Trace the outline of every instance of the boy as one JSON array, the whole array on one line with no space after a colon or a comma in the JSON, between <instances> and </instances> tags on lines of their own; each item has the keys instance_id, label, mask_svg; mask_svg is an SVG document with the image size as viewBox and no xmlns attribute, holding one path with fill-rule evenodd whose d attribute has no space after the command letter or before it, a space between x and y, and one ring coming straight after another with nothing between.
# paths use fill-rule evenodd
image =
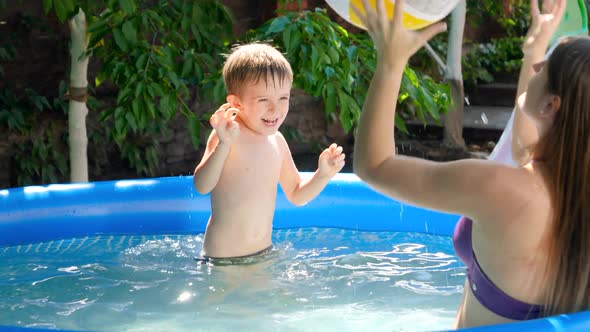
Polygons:
<instances>
[{"instance_id":1,"label":"boy","mask_svg":"<svg viewBox=\"0 0 590 332\"><path fill-rule=\"evenodd\" d=\"M222 105L212 116L210 120L213 130L208 140L204 156L194 172L194 186L199 193L205 194L211 192L211 203L212 211L204 236L203 255L207 258L235 258L257 255L269 250L272 245L271 239L272 225L278 184L279 182L288 200L298 206L306 204L320 193L332 177L344 167L344 155L341 147L333 144L319 155L318 171L307 181L302 181L293 160L288 146L283 136L278 130L288 112L293 74L289 63L279 51L266 44L254 43L236 47L224 63L223 75L227 92L227 103Z\"/></svg>"}]
</instances>

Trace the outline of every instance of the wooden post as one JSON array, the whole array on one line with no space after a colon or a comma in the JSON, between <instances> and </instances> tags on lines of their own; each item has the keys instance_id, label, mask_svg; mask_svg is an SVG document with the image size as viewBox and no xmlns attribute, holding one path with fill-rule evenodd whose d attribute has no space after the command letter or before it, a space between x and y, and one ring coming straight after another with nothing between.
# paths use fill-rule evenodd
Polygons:
<instances>
[{"instance_id":1,"label":"wooden post","mask_svg":"<svg viewBox=\"0 0 590 332\"><path fill-rule=\"evenodd\" d=\"M69 25L71 34L71 46L70 50L71 60L71 67L69 89L69 109L68 113L69 131L70 163L70 182L88 182L88 171L87 148L88 139L86 129L86 118L88 111L86 104L87 98L87 89L88 83L87 79L88 59L85 53L88 45L87 26L84 12L80 9L78 13L69 21Z\"/></svg>"},{"instance_id":2,"label":"wooden post","mask_svg":"<svg viewBox=\"0 0 590 332\"><path fill-rule=\"evenodd\" d=\"M462 46L466 12L466 1L461 0L451 14L451 25L449 34L448 51L447 61L445 75L445 80L451 85L451 95L454 105L444 117L443 121L444 125L444 143L452 147L464 147L465 143L463 136L464 98L464 92L461 61L462 57Z\"/></svg>"}]
</instances>

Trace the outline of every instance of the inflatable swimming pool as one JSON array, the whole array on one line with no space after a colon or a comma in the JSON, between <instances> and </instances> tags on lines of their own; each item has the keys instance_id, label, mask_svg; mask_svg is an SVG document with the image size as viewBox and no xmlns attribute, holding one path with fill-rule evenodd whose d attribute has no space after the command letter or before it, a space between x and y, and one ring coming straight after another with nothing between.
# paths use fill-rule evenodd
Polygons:
<instances>
[{"instance_id":1,"label":"inflatable swimming pool","mask_svg":"<svg viewBox=\"0 0 590 332\"><path fill-rule=\"evenodd\" d=\"M164 178L37 186L0 190L0 248L38 243L48 241L103 235L124 235L195 234L204 232L210 208L208 196L198 195L192 185L192 177L171 177ZM415 232L447 236L451 235L458 216L434 212L402 204L384 197L371 190L353 174L339 174L317 198L304 207L294 207L279 193L274 225L275 229L318 227L373 231ZM590 331L590 310L580 313L556 316L523 322L466 329L462 331L516 331L575 332ZM586 8L583 0L568 0L567 12L555 38L571 35L586 35L588 31ZM490 159L513 165L510 155L511 118ZM0 332L11 331L52 331L56 330L22 328L14 326L0 326Z\"/></svg>"},{"instance_id":2,"label":"inflatable swimming pool","mask_svg":"<svg viewBox=\"0 0 590 332\"><path fill-rule=\"evenodd\" d=\"M192 234L204 232L209 212L208 196L196 194L192 186L192 176L164 178L37 186L0 190L0 247L28 244L61 239L98 235L115 235ZM387 198L373 191L352 174L339 174L327 187L319 197L304 207L294 207L279 193L275 223L275 229L299 228L311 226L376 231L416 232L450 236L459 216L434 212L405 205ZM590 331L590 311L569 315L564 315L518 323L468 329L465 331ZM5 326L0 331L30 330ZM29 329L36 332L41 329Z\"/></svg>"}]
</instances>

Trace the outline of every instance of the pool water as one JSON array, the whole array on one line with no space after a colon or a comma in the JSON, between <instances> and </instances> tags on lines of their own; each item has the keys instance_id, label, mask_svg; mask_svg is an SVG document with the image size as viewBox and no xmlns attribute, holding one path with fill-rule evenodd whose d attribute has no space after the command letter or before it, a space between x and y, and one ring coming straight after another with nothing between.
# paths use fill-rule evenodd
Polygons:
<instances>
[{"instance_id":1,"label":"pool water","mask_svg":"<svg viewBox=\"0 0 590 332\"><path fill-rule=\"evenodd\" d=\"M274 230L273 239L275 247L271 253L253 264L234 266L214 266L193 261L202 248L203 235L171 236L100 236L12 247L0 248L0 325L103 331L414 331L450 329L460 302L465 276L464 266L454 255L450 238L416 233L374 232L319 228Z\"/></svg>"}]
</instances>

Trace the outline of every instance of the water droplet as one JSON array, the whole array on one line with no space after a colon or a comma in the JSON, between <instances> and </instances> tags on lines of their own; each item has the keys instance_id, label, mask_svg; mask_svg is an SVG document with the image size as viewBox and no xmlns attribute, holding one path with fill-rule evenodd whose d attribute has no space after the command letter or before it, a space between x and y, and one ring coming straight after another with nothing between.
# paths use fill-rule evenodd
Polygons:
<instances>
[{"instance_id":1,"label":"water droplet","mask_svg":"<svg viewBox=\"0 0 590 332\"><path fill-rule=\"evenodd\" d=\"M483 122L483 123L487 125L488 123L488 119L485 113L482 112L481 114L481 118Z\"/></svg>"}]
</instances>

